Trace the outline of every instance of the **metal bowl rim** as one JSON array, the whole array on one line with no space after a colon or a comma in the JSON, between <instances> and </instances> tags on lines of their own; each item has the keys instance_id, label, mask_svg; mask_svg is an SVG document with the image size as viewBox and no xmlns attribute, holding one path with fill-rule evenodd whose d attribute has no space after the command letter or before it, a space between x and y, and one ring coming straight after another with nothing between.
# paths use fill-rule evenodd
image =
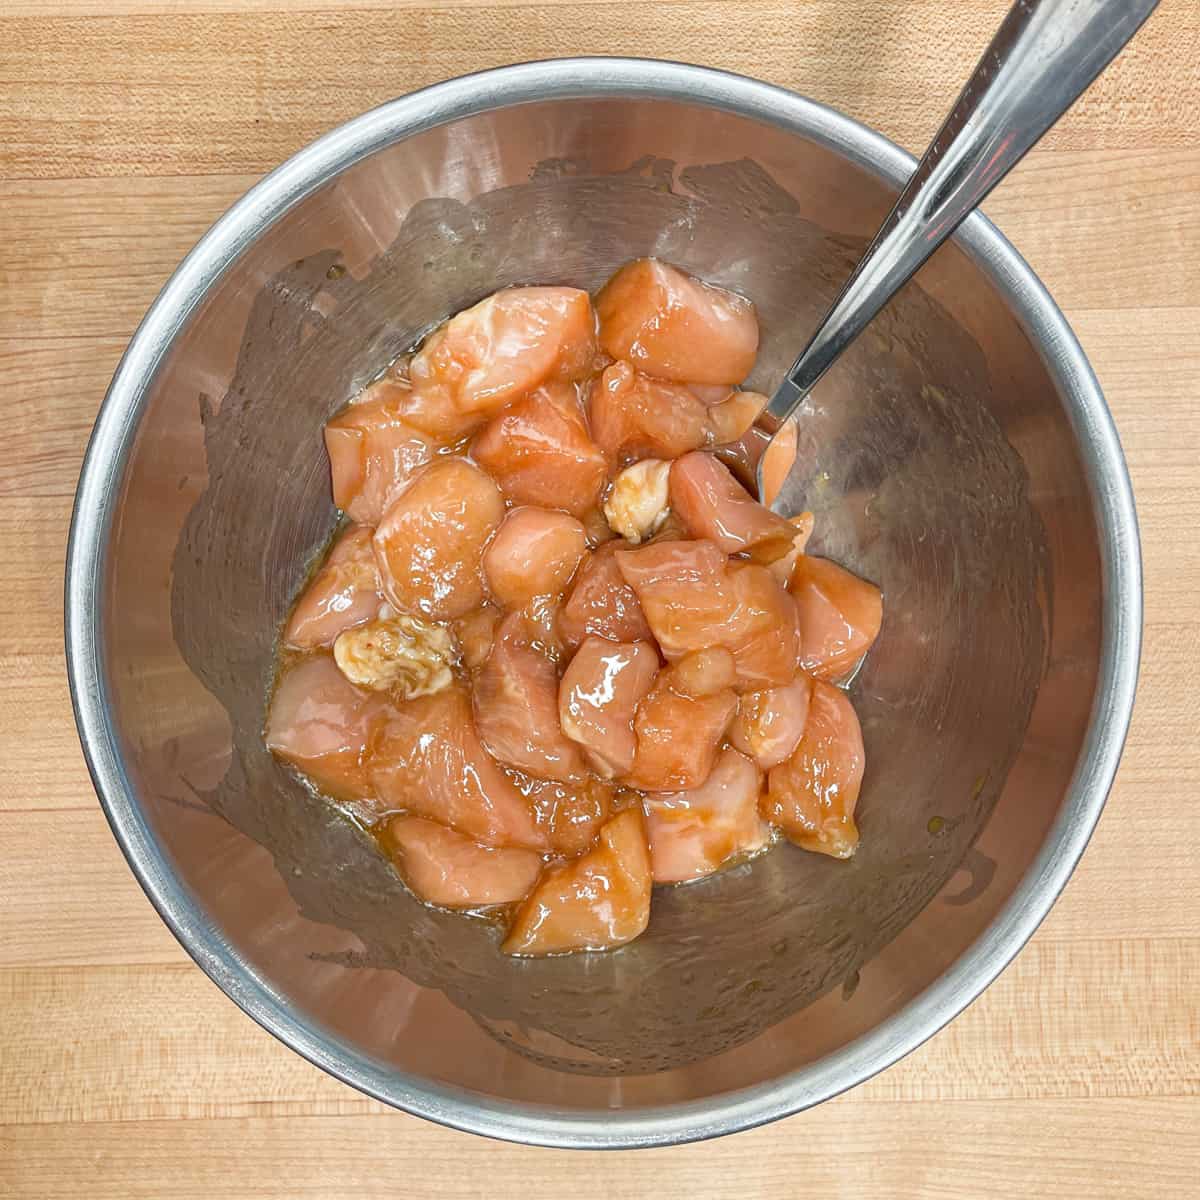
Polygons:
<instances>
[{"instance_id":1,"label":"metal bowl rim","mask_svg":"<svg viewBox=\"0 0 1200 1200\"><path fill-rule=\"evenodd\" d=\"M66 655L73 707L84 754L104 812L129 865L161 917L200 967L255 1021L317 1066L372 1097L447 1126L511 1141L570 1148L631 1148L674 1144L740 1131L798 1112L859 1084L911 1052L972 1002L1004 969L1041 922L1070 876L1100 816L1120 758L1134 703L1143 623L1140 548L1131 484L1116 431L1096 377L1062 313L1020 255L985 217L975 213L960 227L954 242L994 281L1041 354L1073 427L1092 495L1100 541L1103 577L1101 655L1097 693L1085 742L1061 811L1034 863L994 922L943 976L871 1032L826 1057L763 1084L700 1101L653 1107L630 1114L601 1110L569 1113L546 1106L508 1103L408 1076L370 1059L309 1021L240 957L173 874L146 822L123 764L107 693L102 635L104 559L123 473L157 368L197 308L248 246L289 210L350 166L383 148L438 125L514 105L577 99L656 99L706 106L774 125L831 149L899 187L915 165L912 156L869 128L815 101L751 78L688 64L627 58L575 58L526 63L456 78L386 103L336 128L300 151L253 187L212 226L171 276L132 337L104 399L83 461L71 523L65 574Z\"/></svg>"}]
</instances>

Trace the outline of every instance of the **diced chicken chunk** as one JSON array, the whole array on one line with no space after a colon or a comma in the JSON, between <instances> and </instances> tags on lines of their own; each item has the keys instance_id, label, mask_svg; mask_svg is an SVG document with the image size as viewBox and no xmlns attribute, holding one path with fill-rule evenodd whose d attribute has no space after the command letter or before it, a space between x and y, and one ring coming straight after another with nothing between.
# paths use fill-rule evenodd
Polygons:
<instances>
[{"instance_id":1,"label":"diced chicken chunk","mask_svg":"<svg viewBox=\"0 0 1200 1200\"><path fill-rule=\"evenodd\" d=\"M673 660L695 650L702 650L719 643L719 632L731 614L732 602L727 576L727 558L711 541L663 541L635 550L616 550L614 557L621 575L635 593L650 628L667 658Z\"/></svg>"},{"instance_id":2,"label":"diced chicken chunk","mask_svg":"<svg viewBox=\"0 0 1200 1200\"><path fill-rule=\"evenodd\" d=\"M556 594L535 596L518 611L524 620L531 645L557 665L565 655L565 646L559 630L560 614L562 606L561 596Z\"/></svg>"},{"instance_id":3,"label":"diced chicken chunk","mask_svg":"<svg viewBox=\"0 0 1200 1200\"><path fill-rule=\"evenodd\" d=\"M765 771L791 758L803 735L807 720L812 686L811 678L801 671L792 682L781 687L743 694L739 699L738 712L729 731L730 742Z\"/></svg>"},{"instance_id":4,"label":"diced chicken chunk","mask_svg":"<svg viewBox=\"0 0 1200 1200\"><path fill-rule=\"evenodd\" d=\"M592 386L588 403L593 437L600 448L614 460L637 459L651 457L670 459L708 444L711 439L707 407L684 386L653 379L636 371L629 363L621 361L609 366Z\"/></svg>"},{"instance_id":5,"label":"diced chicken chunk","mask_svg":"<svg viewBox=\"0 0 1200 1200\"><path fill-rule=\"evenodd\" d=\"M771 574L783 587L788 587L793 576L796 563L805 552L814 528L814 516L812 512L807 511L789 519L789 523L794 529L793 544L787 553L768 565Z\"/></svg>"},{"instance_id":6,"label":"diced chicken chunk","mask_svg":"<svg viewBox=\"0 0 1200 1200\"><path fill-rule=\"evenodd\" d=\"M670 469L670 505L692 537L712 540L727 554L745 552L756 561L770 562L786 554L794 542L795 530L786 519L759 504L737 481L725 466L710 454L695 452L679 458Z\"/></svg>"},{"instance_id":7,"label":"diced chicken chunk","mask_svg":"<svg viewBox=\"0 0 1200 1200\"><path fill-rule=\"evenodd\" d=\"M412 389L406 380L407 394L398 398L396 408L402 420L440 447L449 447L461 442L482 427L489 417L485 412L463 410L458 407L449 388L429 385L419 392Z\"/></svg>"},{"instance_id":8,"label":"diced chicken chunk","mask_svg":"<svg viewBox=\"0 0 1200 1200\"><path fill-rule=\"evenodd\" d=\"M508 773L533 806L538 823L547 831L550 854L573 859L588 850L595 842L600 829L613 813L615 788L609 781L591 778L569 783L534 778L509 769Z\"/></svg>"},{"instance_id":9,"label":"diced chicken chunk","mask_svg":"<svg viewBox=\"0 0 1200 1200\"><path fill-rule=\"evenodd\" d=\"M608 469L607 458L589 434L574 384L554 384L545 386L507 409L482 430L472 448L473 457L495 480L510 502L565 510L581 520L597 509Z\"/></svg>"},{"instance_id":10,"label":"diced chicken chunk","mask_svg":"<svg viewBox=\"0 0 1200 1200\"><path fill-rule=\"evenodd\" d=\"M633 766L624 781L631 786L649 791L689 790L704 783L712 769L718 749L736 709L736 697L732 689L724 689L707 696L695 697L682 694L673 687L675 669L670 667L662 671L651 690L638 706L634 723L637 746Z\"/></svg>"},{"instance_id":11,"label":"diced chicken chunk","mask_svg":"<svg viewBox=\"0 0 1200 1200\"><path fill-rule=\"evenodd\" d=\"M341 633L333 645L334 658L342 673L353 683L373 690L389 692L398 699L414 698L435 693L449 687L453 681L452 667L455 656L455 647L449 630L442 626L385 607L382 617Z\"/></svg>"},{"instance_id":12,"label":"diced chicken chunk","mask_svg":"<svg viewBox=\"0 0 1200 1200\"><path fill-rule=\"evenodd\" d=\"M753 763L735 750L724 749L706 782L693 790L649 796L644 801L654 883L670 884L694 880L713 874L733 857L752 854L768 846L772 832L757 811L763 776Z\"/></svg>"},{"instance_id":13,"label":"diced chicken chunk","mask_svg":"<svg viewBox=\"0 0 1200 1200\"><path fill-rule=\"evenodd\" d=\"M732 654L723 647L716 646L688 653L673 664L671 676L671 688L681 695L696 698L706 697L736 686L737 680L736 662Z\"/></svg>"},{"instance_id":14,"label":"diced chicken chunk","mask_svg":"<svg viewBox=\"0 0 1200 1200\"><path fill-rule=\"evenodd\" d=\"M481 555L504 516L504 500L493 482L470 463L458 458L444 458L425 467L393 502L375 532L374 544L385 595L396 609L438 620L451 620L479 607L485 598Z\"/></svg>"},{"instance_id":15,"label":"diced chicken chunk","mask_svg":"<svg viewBox=\"0 0 1200 1200\"><path fill-rule=\"evenodd\" d=\"M490 654L494 639L496 627L503 615L493 605L486 604L455 620L452 624L454 634L459 644L462 663L469 671L475 671L482 667Z\"/></svg>"},{"instance_id":16,"label":"diced chicken chunk","mask_svg":"<svg viewBox=\"0 0 1200 1200\"><path fill-rule=\"evenodd\" d=\"M758 324L753 304L739 295L702 282L674 267L654 259L640 259L625 265L613 276L597 296L601 348L615 359L627 359L640 369L659 378L698 384L736 384L752 371L758 348Z\"/></svg>"},{"instance_id":17,"label":"diced chicken chunk","mask_svg":"<svg viewBox=\"0 0 1200 1200\"><path fill-rule=\"evenodd\" d=\"M690 383L686 385L689 391L711 409L731 397L735 390L730 384L711 385Z\"/></svg>"},{"instance_id":18,"label":"diced chicken chunk","mask_svg":"<svg viewBox=\"0 0 1200 1200\"><path fill-rule=\"evenodd\" d=\"M611 528L630 543L639 544L658 530L666 519L669 511L669 483L671 463L656 459L644 459L626 468L617 475L610 494L604 505L604 514Z\"/></svg>"},{"instance_id":19,"label":"diced chicken chunk","mask_svg":"<svg viewBox=\"0 0 1200 1200\"><path fill-rule=\"evenodd\" d=\"M432 334L411 361L410 374L415 394L436 390L447 394L459 411L466 413L493 413L548 381L567 381L584 377L591 369L596 356L595 317L588 293L566 287L523 287L502 290L458 314Z\"/></svg>"},{"instance_id":20,"label":"diced chicken chunk","mask_svg":"<svg viewBox=\"0 0 1200 1200\"><path fill-rule=\"evenodd\" d=\"M798 606L802 667L820 679L835 680L845 677L868 651L878 635L882 620L882 598L879 589L827 559L804 555L796 561L789 588Z\"/></svg>"},{"instance_id":21,"label":"diced chicken chunk","mask_svg":"<svg viewBox=\"0 0 1200 1200\"><path fill-rule=\"evenodd\" d=\"M272 698L265 733L266 745L274 754L296 766L333 797L340 800L367 800L375 793L370 775L370 757L389 712L387 705L374 693L355 687L343 675L330 656L320 655L299 663L283 675Z\"/></svg>"},{"instance_id":22,"label":"diced chicken chunk","mask_svg":"<svg viewBox=\"0 0 1200 1200\"><path fill-rule=\"evenodd\" d=\"M373 530L364 526L351 526L340 536L294 607L284 633L284 644L293 649L310 650L332 645L340 632L373 619L382 601L380 580L372 543Z\"/></svg>"},{"instance_id":23,"label":"diced chicken chunk","mask_svg":"<svg viewBox=\"0 0 1200 1200\"><path fill-rule=\"evenodd\" d=\"M789 839L803 848L842 859L852 856L860 839L854 816L864 770L865 758L860 724L848 697L841 690L821 680L814 681L807 722L801 741L791 758L769 772L768 790L760 809L763 818L780 827Z\"/></svg>"},{"instance_id":24,"label":"diced chicken chunk","mask_svg":"<svg viewBox=\"0 0 1200 1200\"><path fill-rule=\"evenodd\" d=\"M499 761L538 778L568 782L583 779L587 773L581 751L561 730L558 707L558 676L554 665L544 654L533 648L524 617L518 613L507 616L500 626L490 656L475 680L474 703L477 727L484 746Z\"/></svg>"},{"instance_id":25,"label":"diced chicken chunk","mask_svg":"<svg viewBox=\"0 0 1200 1200\"><path fill-rule=\"evenodd\" d=\"M608 950L635 939L648 925L652 884L650 861L643 814L633 807L612 818L600 831L597 845L577 860L562 866L548 868L519 910L501 950L516 956L542 956L582 950Z\"/></svg>"},{"instance_id":26,"label":"diced chicken chunk","mask_svg":"<svg viewBox=\"0 0 1200 1200\"><path fill-rule=\"evenodd\" d=\"M525 507L510 511L484 554L483 563L489 590L495 602L508 609L520 609L536 596L557 596L565 590L587 551L586 534L580 522L566 513L539 508Z\"/></svg>"},{"instance_id":27,"label":"diced chicken chunk","mask_svg":"<svg viewBox=\"0 0 1200 1200\"><path fill-rule=\"evenodd\" d=\"M434 440L413 426L402 414L410 394L407 386L385 380L371 386L360 400L345 409L325 425L324 438L331 466L334 503L354 521L373 525L378 522L391 499L418 468L430 462L437 450Z\"/></svg>"},{"instance_id":28,"label":"diced chicken chunk","mask_svg":"<svg viewBox=\"0 0 1200 1200\"><path fill-rule=\"evenodd\" d=\"M752 426L768 402L768 398L761 393L739 390L731 393L719 403L709 407L708 420L711 441L717 444L732 443L743 437Z\"/></svg>"},{"instance_id":29,"label":"diced chicken chunk","mask_svg":"<svg viewBox=\"0 0 1200 1200\"><path fill-rule=\"evenodd\" d=\"M370 759L370 773L382 811L402 811L446 824L483 845L527 848L543 852L549 849L549 834L537 821L533 807L479 741L469 694L458 686L396 706L383 727Z\"/></svg>"},{"instance_id":30,"label":"diced chicken chunk","mask_svg":"<svg viewBox=\"0 0 1200 1200\"><path fill-rule=\"evenodd\" d=\"M616 563L615 555L620 543L609 543L597 549L581 566L569 596L559 614L558 631L568 648L575 648L590 634L616 642L645 641L651 639L651 631L635 592L625 580Z\"/></svg>"},{"instance_id":31,"label":"diced chicken chunk","mask_svg":"<svg viewBox=\"0 0 1200 1200\"><path fill-rule=\"evenodd\" d=\"M799 647L795 601L766 568L755 563L730 563L729 571L735 602L730 628L723 641L734 657L739 690L761 690L786 684L792 680L798 668Z\"/></svg>"},{"instance_id":32,"label":"diced chicken chunk","mask_svg":"<svg viewBox=\"0 0 1200 1200\"><path fill-rule=\"evenodd\" d=\"M739 690L757 690L790 682L796 671L797 653L794 610L790 597L765 568L750 563L731 563L712 541L659 542L636 550L618 550L615 555L621 573L637 594L648 623L666 658L674 662L689 653L718 646L728 649L734 659Z\"/></svg>"},{"instance_id":33,"label":"diced chicken chunk","mask_svg":"<svg viewBox=\"0 0 1200 1200\"><path fill-rule=\"evenodd\" d=\"M419 817L397 816L388 821L383 839L391 857L406 884L422 901L447 908L474 908L520 902L531 891L543 867L542 856L532 850L486 847L445 826Z\"/></svg>"},{"instance_id":34,"label":"diced chicken chunk","mask_svg":"<svg viewBox=\"0 0 1200 1200\"><path fill-rule=\"evenodd\" d=\"M609 778L626 773L632 768L637 745L634 729L634 716L638 705L650 689L658 673L659 659L657 651L648 642L616 643L590 635L585 639L568 666L559 687L559 716L563 732L583 748L593 769Z\"/></svg>"}]
</instances>

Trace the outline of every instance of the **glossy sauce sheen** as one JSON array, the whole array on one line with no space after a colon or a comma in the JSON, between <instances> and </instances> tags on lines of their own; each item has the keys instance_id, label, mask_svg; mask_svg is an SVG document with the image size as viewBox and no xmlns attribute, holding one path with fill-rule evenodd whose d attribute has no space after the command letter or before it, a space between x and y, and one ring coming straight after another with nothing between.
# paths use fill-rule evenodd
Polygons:
<instances>
[{"instance_id":1,"label":"glossy sauce sheen","mask_svg":"<svg viewBox=\"0 0 1200 1200\"><path fill-rule=\"evenodd\" d=\"M596 297L565 287L509 288L456 315L330 420L324 429L334 500L350 520L298 598L280 640L287 653L267 716L265 744L370 830L411 891L430 905L501 916L506 955L532 956L613 950L643 933L651 918L652 886L696 881L769 848L779 834L806 850L847 858L859 840L855 812L865 762L859 721L836 681L850 673L877 636L883 616L879 590L833 563L805 555L812 514L788 521L763 507L744 489L763 444L751 427L766 399L738 387L754 366L759 330L752 303L654 259L623 267ZM777 490L795 457L794 437L773 454L769 487Z\"/></svg>"}]
</instances>

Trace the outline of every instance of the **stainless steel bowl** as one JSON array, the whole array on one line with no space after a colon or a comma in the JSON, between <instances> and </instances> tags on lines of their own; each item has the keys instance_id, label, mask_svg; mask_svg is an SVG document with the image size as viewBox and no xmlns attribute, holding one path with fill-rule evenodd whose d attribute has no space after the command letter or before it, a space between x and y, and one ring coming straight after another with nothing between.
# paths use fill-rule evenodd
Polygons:
<instances>
[{"instance_id":1,"label":"stainless steel bowl","mask_svg":"<svg viewBox=\"0 0 1200 1200\"><path fill-rule=\"evenodd\" d=\"M505 961L490 927L419 907L355 829L301 792L260 746L274 627L333 519L317 430L322 419L433 322L503 284L563 281L594 288L624 258L655 253L753 296L763 317L763 382L787 365L889 205L913 160L878 135L815 103L751 80L682 65L604 58L531 64L452 81L383 106L326 135L261 182L211 229L170 280L131 342L100 413L79 484L67 571L67 654L81 739L112 829L153 904L202 968L256 1020L323 1069L391 1104L462 1129L528 1142L586 1147L654 1145L721 1134L799 1111L868 1078L928 1038L996 977L1045 915L1082 852L1114 775L1133 703L1142 613L1134 505L1119 445L1098 384L1060 312L1018 255L983 217L974 216L823 383L806 412L788 502L817 510L820 546L884 586L885 629L855 687L869 748L860 855L841 864L786 847L714 879L658 895L649 934L616 954L541 961Z\"/></svg>"}]
</instances>

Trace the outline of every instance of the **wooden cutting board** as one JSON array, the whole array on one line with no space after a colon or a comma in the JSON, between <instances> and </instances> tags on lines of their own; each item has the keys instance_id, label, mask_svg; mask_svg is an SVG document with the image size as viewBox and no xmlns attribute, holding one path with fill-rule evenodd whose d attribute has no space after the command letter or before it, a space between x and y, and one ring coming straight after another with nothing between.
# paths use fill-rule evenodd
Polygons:
<instances>
[{"instance_id":1,"label":"wooden cutting board","mask_svg":"<svg viewBox=\"0 0 1200 1200\"><path fill-rule=\"evenodd\" d=\"M1200 1196L1200 537L1200 3L1167 0L1134 45L986 206L1064 306L1103 383L1120 427L1138 495L1146 565L1146 643L1139 704L1120 777L1091 849L1053 914L1013 966L968 1012L911 1057L859 1089L806 1115L716 1143L603 1157L492 1144L389 1111L317 1071L246 1019L192 964L152 911L113 844L82 764L70 713L61 646L61 573L71 496L86 436L123 345L170 270L214 218L265 170L335 123L394 95L467 70L553 54L624 53L691 60L757 75L824 100L919 150L997 23L1005 0L296 0L0 0L0 394L6 414L0 463L0 1195L25 1198L204 1196L526 1200L572 1192L605 1197L1121 1197Z\"/></svg>"}]
</instances>

